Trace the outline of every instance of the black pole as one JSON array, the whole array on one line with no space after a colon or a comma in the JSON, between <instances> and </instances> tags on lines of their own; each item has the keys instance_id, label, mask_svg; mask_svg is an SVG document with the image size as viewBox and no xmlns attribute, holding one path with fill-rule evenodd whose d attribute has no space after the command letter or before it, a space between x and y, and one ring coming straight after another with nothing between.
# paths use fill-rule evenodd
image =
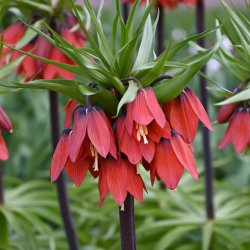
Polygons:
<instances>
[{"instance_id":1,"label":"black pole","mask_svg":"<svg viewBox=\"0 0 250 250\"><path fill-rule=\"evenodd\" d=\"M134 207L134 197L128 193L128 194L124 203L124 208L123 210L119 210L120 230L121 246L121 250L136 250L136 233L135 228ZM122 5L123 9L123 15L124 21L126 24L129 14L129 8L128 4L124 4Z\"/></svg>"},{"instance_id":2,"label":"black pole","mask_svg":"<svg viewBox=\"0 0 250 250\"><path fill-rule=\"evenodd\" d=\"M1 164L0 165L0 206L4 204L4 192L3 177L3 170Z\"/></svg>"},{"instance_id":3,"label":"black pole","mask_svg":"<svg viewBox=\"0 0 250 250\"><path fill-rule=\"evenodd\" d=\"M69 249L70 250L78 250L79 248L76 233L74 226L73 219L70 210L69 201L67 192L65 179L64 174L63 172L62 172L56 182L58 197L59 204L61 212L62 219L64 224L64 228L67 238ZM55 149L59 140L60 136L59 113L58 97L57 93L51 91L49 92L50 106L50 111L51 129L51 133L52 143L53 149Z\"/></svg>"},{"instance_id":4,"label":"black pole","mask_svg":"<svg viewBox=\"0 0 250 250\"><path fill-rule=\"evenodd\" d=\"M214 219L215 216L214 211L213 193L214 191L213 183L214 179L214 173L212 165L212 160L210 142L210 133L208 129L204 127L202 129L202 140L204 156L205 172L205 185L206 207L206 211L207 219ZM196 15L197 33L200 33L204 32L205 28L205 8L204 1L202 0L198 0L196 8ZM206 89L206 80L203 76L199 78L200 86L200 91L201 101L206 111L208 112L208 97ZM205 39L203 38L198 41L198 43L201 47L205 47ZM202 70L203 73L207 72L205 66Z\"/></svg>"},{"instance_id":5,"label":"black pole","mask_svg":"<svg viewBox=\"0 0 250 250\"><path fill-rule=\"evenodd\" d=\"M134 199L132 195L128 194L124 203L124 211L120 210L119 212L120 224L121 247L122 250L136 250L136 238L135 229L134 210Z\"/></svg>"},{"instance_id":6,"label":"black pole","mask_svg":"<svg viewBox=\"0 0 250 250\"><path fill-rule=\"evenodd\" d=\"M158 6L159 14L159 18L157 28L157 55L160 55L164 50L164 9L160 6Z\"/></svg>"}]
</instances>

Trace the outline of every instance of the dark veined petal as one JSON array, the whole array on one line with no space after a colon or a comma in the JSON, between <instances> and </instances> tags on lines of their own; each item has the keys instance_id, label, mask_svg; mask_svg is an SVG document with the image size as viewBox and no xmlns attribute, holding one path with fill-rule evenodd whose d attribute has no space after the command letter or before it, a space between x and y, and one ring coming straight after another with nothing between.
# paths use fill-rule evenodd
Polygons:
<instances>
[{"instance_id":1,"label":"dark veined petal","mask_svg":"<svg viewBox=\"0 0 250 250\"><path fill-rule=\"evenodd\" d=\"M86 109L85 107L79 107L75 112L74 116L74 120L73 131L70 138L69 143L69 155L72 162L75 162L79 154L81 147L81 146L86 135L87 124Z\"/></svg>"},{"instance_id":2,"label":"dark veined petal","mask_svg":"<svg viewBox=\"0 0 250 250\"><path fill-rule=\"evenodd\" d=\"M5 142L2 136L1 135L0 133L0 160L4 161L8 160L9 156L7 147Z\"/></svg>"},{"instance_id":3,"label":"dark veined petal","mask_svg":"<svg viewBox=\"0 0 250 250\"><path fill-rule=\"evenodd\" d=\"M238 105L237 103L232 103L230 104L224 105L221 107L217 116L217 119L218 123L223 123L227 121L231 117L233 113L236 109Z\"/></svg>"},{"instance_id":4,"label":"dark veined petal","mask_svg":"<svg viewBox=\"0 0 250 250\"><path fill-rule=\"evenodd\" d=\"M53 155L52 161L50 169L51 177L51 181L53 182L57 179L64 167L66 163L68 156L68 146L69 138L71 131L70 129L65 129L67 130L64 130L58 143L57 146Z\"/></svg>"},{"instance_id":5,"label":"dark veined petal","mask_svg":"<svg viewBox=\"0 0 250 250\"><path fill-rule=\"evenodd\" d=\"M186 96L190 105L192 108L194 112L200 120L206 127L212 131L214 131L213 127L212 126L209 118L203 106L200 101L194 93L190 88L186 88L184 91L184 93Z\"/></svg>"},{"instance_id":6,"label":"dark veined petal","mask_svg":"<svg viewBox=\"0 0 250 250\"><path fill-rule=\"evenodd\" d=\"M99 172L98 187L100 195L100 200L99 205L102 206L104 201L106 197L110 191L108 185L107 176L107 172L108 170L106 165L106 161L104 160L103 159Z\"/></svg>"},{"instance_id":7,"label":"dark veined petal","mask_svg":"<svg viewBox=\"0 0 250 250\"><path fill-rule=\"evenodd\" d=\"M135 166L132 165L127 162L124 162L124 163L126 166L127 171L128 175L128 179L127 188L128 192L132 195L138 200L141 202L143 202L143 190L145 186L143 181L140 175L136 173L136 169Z\"/></svg>"},{"instance_id":8,"label":"dark veined petal","mask_svg":"<svg viewBox=\"0 0 250 250\"><path fill-rule=\"evenodd\" d=\"M110 150L110 145L111 137L107 122L102 116L95 108L90 107L87 111L87 130L89 138L91 142L94 146L100 155L105 158L109 152Z\"/></svg>"},{"instance_id":9,"label":"dark veined petal","mask_svg":"<svg viewBox=\"0 0 250 250\"><path fill-rule=\"evenodd\" d=\"M133 110L133 119L137 124L144 125L148 125L154 118L146 102L146 98L145 91L144 89L137 91L137 95L134 101ZM129 103L128 105L130 105Z\"/></svg>"},{"instance_id":10,"label":"dark veined petal","mask_svg":"<svg viewBox=\"0 0 250 250\"><path fill-rule=\"evenodd\" d=\"M177 158L185 169L187 169L191 175L194 179L198 179L198 176L196 164L194 157L190 149L181 137L181 136L176 133L174 133L170 139L171 145L177 157Z\"/></svg>"},{"instance_id":11,"label":"dark veined petal","mask_svg":"<svg viewBox=\"0 0 250 250\"><path fill-rule=\"evenodd\" d=\"M158 145L157 146L155 157L153 163L157 169L157 173L161 179L169 189L173 190L177 187L182 175L184 171L184 169L182 165L179 160L178 160L170 142L170 140L162 140L162 142Z\"/></svg>"},{"instance_id":12,"label":"dark veined petal","mask_svg":"<svg viewBox=\"0 0 250 250\"><path fill-rule=\"evenodd\" d=\"M178 97L172 100L171 104L170 119L171 127L180 134L181 134L185 142L190 143L193 141L197 131L198 125L198 119L196 115L191 108L186 96L182 92Z\"/></svg>"},{"instance_id":13,"label":"dark veined petal","mask_svg":"<svg viewBox=\"0 0 250 250\"><path fill-rule=\"evenodd\" d=\"M121 206L124 202L126 198L127 194L127 188L128 176L127 172L126 165L124 164L122 159L117 160L113 159L111 159L106 162L107 170L107 180L109 189L117 204Z\"/></svg>"},{"instance_id":14,"label":"dark veined petal","mask_svg":"<svg viewBox=\"0 0 250 250\"><path fill-rule=\"evenodd\" d=\"M65 166L67 174L68 174L70 178L76 186L80 186L83 181L84 180L89 168L89 161L84 159L85 158L81 158L75 162L71 162L70 158L68 158L68 159Z\"/></svg>"},{"instance_id":15,"label":"dark veined petal","mask_svg":"<svg viewBox=\"0 0 250 250\"><path fill-rule=\"evenodd\" d=\"M64 122L64 127L66 128L70 128L71 126L71 118L72 112L74 109L78 104L75 100L71 99L70 99L66 105L64 107L65 112L66 110L66 114Z\"/></svg>"},{"instance_id":16,"label":"dark veined petal","mask_svg":"<svg viewBox=\"0 0 250 250\"><path fill-rule=\"evenodd\" d=\"M154 92L153 91L151 87L148 87L144 89L144 92L146 103L149 109L157 124L162 128L164 128L166 121L166 119L162 109L159 104Z\"/></svg>"},{"instance_id":17,"label":"dark veined petal","mask_svg":"<svg viewBox=\"0 0 250 250\"><path fill-rule=\"evenodd\" d=\"M0 131L8 132L12 130L13 128L12 124L10 120L5 112L1 106L0 109Z\"/></svg>"}]
</instances>

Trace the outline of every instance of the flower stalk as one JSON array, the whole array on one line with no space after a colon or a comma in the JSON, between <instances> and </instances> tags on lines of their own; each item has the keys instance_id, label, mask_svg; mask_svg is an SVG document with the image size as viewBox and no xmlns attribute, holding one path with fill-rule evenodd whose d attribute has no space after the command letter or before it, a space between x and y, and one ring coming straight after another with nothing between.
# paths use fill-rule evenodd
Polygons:
<instances>
[{"instance_id":1,"label":"flower stalk","mask_svg":"<svg viewBox=\"0 0 250 250\"><path fill-rule=\"evenodd\" d=\"M163 7L159 6L158 5L159 15L159 19L157 27L157 55L160 55L164 50L164 27L165 29L164 24L164 11Z\"/></svg>"},{"instance_id":2,"label":"flower stalk","mask_svg":"<svg viewBox=\"0 0 250 250\"><path fill-rule=\"evenodd\" d=\"M59 204L61 212L62 220L63 220L64 228L66 234L69 247L70 250L78 250L79 248L76 234L75 230L72 216L70 211L68 195L67 193L65 180L64 173L62 172L56 182L58 197ZM60 137L59 113L58 101L58 97L57 93L51 91L49 92L50 106L50 110L51 130L51 134L53 150L55 150L56 147Z\"/></svg>"},{"instance_id":3,"label":"flower stalk","mask_svg":"<svg viewBox=\"0 0 250 250\"><path fill-rule=\"evenodd\" d=\"M124 203L124 210L123 212L120 208L119 214L120 224L121 247L122 250L136 250L136 237L135 230L134 211L134 197L129 194L128 194Z\"/></svg>"},{"instance_id":4,"label":"flower stalk","mask_svg":"<svg viewBox=\"0 0 250 250\"><path fill-rule=\"evenodd\" d=\"M206 211L207 219L214 219L215 216L214 211L214 207L213 196L214 188L213 184L214 178L214 173L212 165L212 159L210 141L210 135L209 131L206 127L202 127L202 140L204 156L205 170L205 187L206 207ZM202 33L205 29L205 5L203 0L198 0L196 7L196 23L197 33ZM200 88L200 93L201 101L206 111L208 112L208 97L206 89L206 80L203 76L199 78ZM197 42L201 47L205 47L205 41L203 37ZM201 70L203 74L207 71L205 67Z\"/></svg>"},{"instance_id":5,"label":"flower stalk","mask_svg":"<svg viewBox=\"0 0 250 250\"><path fill-rule=\"evenodd\" d=\"M1 164L0 167L0 206L4 204L4 192L3 177L3 170Z\"/></svg>"}]
</instances>

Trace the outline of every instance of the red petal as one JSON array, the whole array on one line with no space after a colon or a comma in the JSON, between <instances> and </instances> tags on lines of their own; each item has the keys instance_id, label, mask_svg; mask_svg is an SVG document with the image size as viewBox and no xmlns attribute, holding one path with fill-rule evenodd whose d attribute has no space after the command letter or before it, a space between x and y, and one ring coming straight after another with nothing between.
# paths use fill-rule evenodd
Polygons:
<instances>
[{"instance_id":1,"label":"red petal","mask_svg":"<svg viewBox=\"0 0 250 250\"><path fill-rule=\"evenodd\" d=\"M153 122L149 124L148 129L149 132L148 137L154 141L155 142L159 143L159 142L161 138L165 138L166 139L171 137L171 131L169 123L166 121L164 128L161 128L154 120Z\"/></svg>"},{"instance_id":2,"label":"red petal","mask_svg":"<svg viewBox=\"0 0 250 250\"><path fill-rule=\"evenodd\" d=\"M233 103L231 104L225 105L220 108L219 112L217 117L218 123L223 123L227 121L231 116L237 107L238 105L237 103Z\"/></svg>"},{"instance_id":3,"label":"red petal","mask_svg":"<svg viewBox=\"0 0 250 250\"><path fill-rule=\"evenodd\" d=\"M146 103L153 116L155 120L161 128L164 128L166 121L166 119L162 109L159 104L154 92L153 91L151 87L147 87L144 92Z\"/></svg>"},{"instance_id":4,"label":"red petal","mask_svg":"<svg viewBox=\"0 0 250 250\"><path fill-rule=\"evenodd\" d=\"M137 164L142 159L142 155L140 150L139 143L133 136L134 135L129 135L125 129L119 146L121 151L122 152L127 155L127 156L129 160L132 164Z\"/></svg>"},{"instance_id":5,"label":"red petal","mask_svg":"<svg viewBox=\"0 0 250 250\"><path fill-rule=\"evenodd\" d=\"M6 161L7 159L8 161L9 156L7 147L5 142L2 136L1 135L0 133L0 160Z\"/></svg>"},{"instance_id":6,"label":"red petal","mask_svg":"<svg viewBox=\"0 0 250 250\"><path fill-rule=\"evenodd\" d=\"M219 149L222 149L226 147L231 141L231 132L232 134L231 129L231 124L230 122L225 133L224 137L220 142L218 146Z\"/></svg>"},{"instance_id":7,"label":"red petal","mask_svg":"<svg viewBox=\"0 0 250 250\"><path fill-rule=\"evenodd\" d=\"M196 134L198 126L198 119L196 115L193 111L186 97L182 92L179 96L172 101L171 106L170 119L171 127L180 134L181 134L184 140L188 143L192 143L193 140Z\"/></svg>"},{"instance_id":8,"label":"red petal","mask_svg":"<svg viewBox=\"0 0 250 250\"><path fill-rule=\"evenodd\" d=\"M69 176L76 186L80 186L83 181L84 180L89 168L89 161L82 158L78 160L74 163L72 163L69 157L67 161L65 167L67 172Z\"/></svg>"},{"instance_id":9,"label":"red petal","mask_svg":"<svg viewBox=\"0 0 250 250\"><path fill-rule=\"evenodd\" d=\"M70 128L71 126L71 116L72 112L74 109L78 104L75 100L71 99L70 99L67 104L66 104L64 108L66 111L66 116L64 122L65 129L66 128Z\"/></svg>"},{"instance_id":10,"label":"red petal","mask_svg":"<svg viewBox=\"0 0 250 250\"><path fill-rule=\"evenodd\" d=\"M107 167L105 163L107 161L103 160L103 163L100 169L99 174L98 187L100 195L100 201L99 205L102 206L105 198L108 194L110 191L108 186L107 175Z\"/></svg>"},{"instance_id":11,"label":"red petal","mask_svg":"<svg viewBox=\"0 0 250 250\"><path fill-rule=\"evenodd\" d=\"M73 131L70 138L69 143L69 153L70 159L74 162L75 162L79 154L81 147L81 146L86 135L87 122L86 113L86 109L83 107L81 107L77 109L74 116L74 120Z\"/></svg>"},{"instance_id":12,"label":"red petal","mask_svg":"<svg viewBox=\"0 0 250 250\"><path fill-rule=\"evenodd\" d=\"M131 135L133 131L134 120L133 119L134 113L133 109L134 111L134 102L130 103L127 106L127 111L125 119L125 125L127 132Z\"/></svg>"},{"instance_id":13,"label":"red petal","mask_svg":"<svg viewBox=\"0 0 250 250\"><path fill-rule=\"evenodd\" d=\"M71 130L64 130L58 143L54 153L53 156L51 165L50 170L51 176L51 180L52 182L56 180L58 180L57 179L64 167L66 163L67 157L68 159L68 143Z\"/></svg>"},{"instance_id":14,"label":"red petal","mask_svg":"<svg viewBox=\"0 0 250 250\"><path fill-rule=\"evenodd\" d=\"M162 109L165 115L168 122L170 122L170 117L171 107L172 101L173 100L169 101L163 104Z\"/></svg>"},{"instance_id":15,"label":"red petal","mask_svg":"<svg viewBox=\"0 0 250 250\"><path fill-rule=\"evenodd\" d=\"M89 108L87 112L87 130L89 138L92 143L97 150L100 155L105 158L109 152L110 148L111 135L110 134L108 126L106 122L101 113L100 113L94 108Z\"/></svg>"},{"instance_id":16,"label":"red petal","mask_svg":"<svg viewBox=\"0 0 250 250\"><path fill-rule=\"evenodd\" d=\"M238 153L244 149L248 144L249 138L249 130L250 126L249 113L248 114L247 110L241 110L233 117L230 123L231 129L230 133L231 139L235 149Z\"/></svg>"},{"instance_id":17,"label":"red petal","mask_svg":"<svg viewBox=\"0 0 250 250\"><path fill-rule=\"evenodd\" d=\"M20 22L16 22L7 28L3 33L3 41L8 44L10 45L14 45L15 44L21 39L24 34L26 30L26 27Z\"/></svg>"},{"instance_id":18,"label":"red petal","mask_svg":"<svg viewBox=\"0 0 250 250\"><path fill-rule=\"evenodd\" d=\"M147 162L150 163L153 159L155 152L155 145L153 141L152 140L148 140L148 144L144 144L142 141L138 142L139 144L140 150L142 154L142 155ZM131 150L132 148L133 149L130 144L130 149L132 152L134 150Z\"/></svg>"},{"instance_id":19,"label":"red petal","mask_svg":"<svg viewBox=\"0 0 250 250\"><path fill-rule=\"evenodd\" d=\"M52 49L52 45L44 38L40 36L39 36L36 41L35 40L36 46L34 52L34 54L39 55L37 56L43 57L47 59L48 59L50 54L51 54ZM43 62L38 60L35 60L36 68L37 66L38 70L42 70L45 66L47 64Z\"/></svg>"},{"instance_id":20,"label":"red petal","mask_svg":"<svg viewBox=\"0 0 250 250\"><path fill-rule=\"evenodd\" d=\"M12 130L13 128L12 124L10 120L5 112L1 106L0 109L0 131L8 132Z\"/></svg>"},{"instance_id":21,"label":"red petal","mask_svg":"<svg viewBox=\"0 0 250 250\"><path fill-rule=\"evenodd\" d=\"M126 166L123 161L122 159L116 160L112 159L106 162L107 166L107 176L108 186L113 197L117 204L121 206L124 202L126 198L127 194L127 186L128 180L127 175L128 177Z\"/></svg>"},{"instance_id":22,"label":"red petal","mask_svg":"<svg viewBox=\"0 0 250 250\"><path fill-rule=\"evenodd\" d=\"M188 101L192 108L194 112L201 121L206 127L212 131L214 131L213 127L212 126L209 118L203 106L200 101L190 88L186 88L184 92L188 100Z\"/></svg>"},{"instance_id":23,"label":"red petal","mask_svg":"<svg viewBox=\"0 0 250 250\"><path fill-rule=\"evenodd\" d=\"M170 141L177 158L180 162L184 168L186 168L194 179L198 179L198 176L197 169L194 157L190 149L180 136L178 134L174 134L171 138Z\"/></svg>"},{"instance_id":24,"label":"red petal","mask_svg":"<svg viewBox=\"0 0 250 250\"><path fill-rule=\"evenodd\" d=\"M163 140L163 141L157 148L154 165L155 164L156 166L158 175L163 181L168 188L172 190L176 188L184 171L184 169L182 165L177 158L175 153L171 145L170 140Z\"/></svg>"},{"instance_id":25,"label":"red petal","mask_svg":"<svg viewBox=\"0 0 250 250\"><path fill-rule=\"evenodd\" d=\"M116 134L118 145L120 145L123 135L124 131L124 126L125 118L123 117L119 117L116 122L115 127Z\"/></svg>"},{"instance_id":26,"label":"red petal","mask_svg":"<svg viewBox=\"0 0 250 250\"><path fill-rule=\"evenodd\" d=\"M126 163L126 165L128 176L128 184L127 188L128 192L132 195L138 200L141 202L143 202L143 190L145 185L144 184L142 179L140 175L136 173L136 171L135 166L132 165L128 163Z\"/></svg>"},{"instance_id":27,"label":"red petal","mask_svg":"<svg viewBox=\"0 0 250 250\"><path fill-rule=\"evenodd\" d=\"M148 125L154 118L146 102L146 99L147 97L145 93L146 92L143 88L142 90L139 90L136 97L134 101L133 110L133 119L137 124L144 125Z\"/></svg>"}]
</instances>

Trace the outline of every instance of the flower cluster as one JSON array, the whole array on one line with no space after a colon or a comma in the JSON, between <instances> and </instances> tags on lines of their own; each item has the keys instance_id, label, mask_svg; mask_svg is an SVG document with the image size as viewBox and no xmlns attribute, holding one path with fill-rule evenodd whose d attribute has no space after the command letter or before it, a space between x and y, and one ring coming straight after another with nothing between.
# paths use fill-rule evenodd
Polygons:
<instances>
[{"instance_id":1,"label":"flower cluster","mask_svg":"<svg viewBox=\"0 0 250 250\"><path fill-rule=\"evenodd\" d=\"M13 128L10 120L4 111L2 107L0 107L0 160L4 160L4 161L8 159L9 153L8 155L8 150L6 146L6 144L1 134L3 132L11 132Z\"/></svg>"},{"instance_id":2,"label":"flower cluster","mask_svg":"<svg viewBox=\"0 0 250 250\"><path fill-rule=\"evenodd\" d=\"M65 55L57 48L52 45L44 38L40 36L37 36L29 42L22 47L22 40L24 37L27 29L25 25L19 21L17 22L8 27L3 33L3 41L7 44L22 50L26 52L30 52L38 56L55 61L67 64L73 64L75 63ZM31 57L27 56L22 60L17 69L18 74L23 75L27 81L34 78L51 79L59 77L66 79L74 79L74 74L51 64L47 64L41 61L39 61ZM62 25L58 23L55 24L55 30L67 41L77 47L84 47L86 38L82 30L79 28L73 31L72 32L72 28L77 24L76 18L71 14L64 14L65 16L66 24ZM4 47L0 61L0 66L4 65L8 62L16 60L22 56L22 54L16 51L14 51L10 48ZM50 36L51 35L49 31L46 33Z\"/></svg>"},{"instance_id":3,"label":"flower cluster","mask_svg":"<svg viewBox=\"0 0 250 250\"><path fill-rule=\"evenodd\" d=\"M250 105L246 100L245 102L235 103L225 105L220 108L217 119L220 124L224 123L229 122L224 138L220 141L219 145L219 149L223 149L230 143L232 143L236 152L241 152L247 150L250 146Z\"/></svg>"},{"instance_id":4,"label":"flower cluster","mask_svg":"<svg viewBox=\"0 0 250 250\"><path fill-rule=\"evenodd\" d=\"M164 8L174 9L175 8L179 5L177 4L193 5L197 3L199 1L197 0L158 0L156 1L157 5L158 5ZM129 3L131 4L135 2L135 0L122 0L123 3ZM146 0L141 0L141 3L146 3Z\"/></svg>"},{"instance_id":5,"label":"flower cluster","mask_svg":"<svg viewBox=\"0 0 250 250\"><path fill-rule=\"evenodd\" d=\"M198 178L197 170L191 144L196 134L199 120L207 127L212 130L210 121L201 103L191 89L187 88L176 98L160 106L151 86L139 89L133 102L128 103L122 114L114 119L108 118L102 110L91 105L85 106L79 105L71 99L66 106L66 115L65 124L66 128L63 132L60 140L53 156L51 167L51 178L53 182L57 179L64 167L75 185L79 186L85 177L88 170L94 178L98 178L98 184L100 195L100 205L102 205L105 198L110 191L118 205L123 205L128 192L141 202L143 198L143 189L146 189L139 170L142 165L150 173L152 186L156 178L163 181L169 189L176 189L185 168L194 179ZM74 124L71 129L71 119Z\"/></svg>"}]
</instances>

